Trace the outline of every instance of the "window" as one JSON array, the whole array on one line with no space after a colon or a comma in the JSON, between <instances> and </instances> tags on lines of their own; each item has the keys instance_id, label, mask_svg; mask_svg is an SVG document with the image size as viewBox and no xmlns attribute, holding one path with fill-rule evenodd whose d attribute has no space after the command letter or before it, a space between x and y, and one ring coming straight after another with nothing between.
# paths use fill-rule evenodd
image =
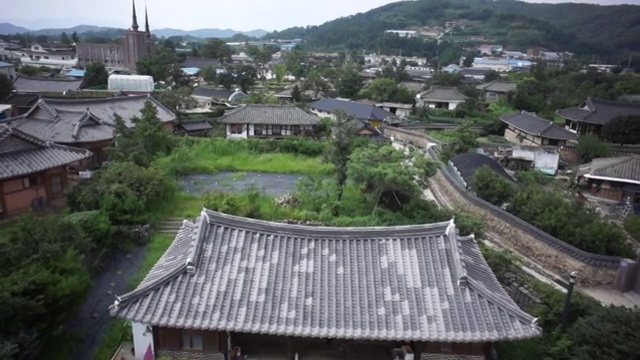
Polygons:
<instances>
[{"instance_id":1,"label":"window","mask_svg":"<svg viewBox=\"0 0 640 360\"><path fill-rule=\"evenodd\" d=\"M272 135L281 135L282 133L282 126L280 125L273 125L272 128Z\"/></svg>"},{"instance_id":2,"label":"window","mask_svg":"<svg viewBox=\"0 0 640 360\"><path fill-rule=\"evenodd\" d=\"M258 136L263 135L264 135L264 125L260 124L261 125L254 125L254 135Z\"/></svg>"},{"instance_id":3,"label":"window","mask_svg":"<svg viewBox=\"0 0 640 360\"><path fill-rule=\"evenodd\" d=\"M296 135L300 130L300 126L298 125L292 125L291 128L291 133L292 135Z\"/></svg>"},{"instance_id":4,"label":"window","mask_svg":"<svg viewBox=\"0 0 640 360\"><path fill-rule=\"evenodd\" d=\"M245 127L241 124L229 124L229 133L232 134L241 134L244 132L243 128Z\"/></svg>"},{"instance_id":5,"label":"window","mask_svg":"<svg viewBox=\"0 0 640 360\"><path fill-rule=\"evenodd\" d=\"M25 178L23 178L23 184L24 188L29 188L40 184L39 178L37 175L35 175Z\"/></svg>"},{"instance_id":6,"label":"window","mask_svg":"<svg viewBox=\"0 0 640 360\"><path fill-rule=\"evenodd\" d=\"M63 187L62 176L60 175L55 175L50 178L50 182L52 195L58 195L62 193L63 191Z\"/></svg>"},{"instance_id":7,"label":"window","mask_svg":"<svg viewBox=\"0 0 640 360\"><path fill-rule=\"evenodd\" d=\"M182 350L203 350L203 335L202 331L190 330L182 330L181 334L182 336Z\"/></svg>"}]
</instances>

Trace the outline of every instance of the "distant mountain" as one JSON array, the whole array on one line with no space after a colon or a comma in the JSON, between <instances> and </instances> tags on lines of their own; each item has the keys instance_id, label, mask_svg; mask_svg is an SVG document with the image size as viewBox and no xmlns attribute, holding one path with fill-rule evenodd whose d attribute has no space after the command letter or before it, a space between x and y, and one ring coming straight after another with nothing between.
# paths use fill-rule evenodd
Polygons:
<instances>
[{"instance_id":1,"label":"distant mountain","mask_svg":"<svg viewBox=\"0 0 640 360\"><path fill-rule=\"evenodd\" d=\"M248 31L238 31L230 29L200 29L188 31L177 29L166 28L162 29L152 30L152 33L159 37L182 36L189 36L203 38L217 37L218 38L229 38L236 34L243 34L252 37L261 37L268 33L266 30L259 29ZM94 34L108 31L112 32L119 29L108 27L102 27L90 25L80 25L64 29L46 29L34 30L14 25L10 23L0 23L0 34L5 34L30 33L36 35L56 36L65 31L68 35L74 32L81 34L90 32Z\"/></svg>"},{"instance_id":2,"label":"distant mountain","mask_svg":"<svg viewBox=\"0 0 640 360\"><path fill-rule=\"evenodd\" d=\"M152 33L159 37L184 36L191 36L201 38L229 38L237 34L241 34L252 37L261 37L268 33L266 30L259 29L248 31L238 31L230 29L217 29L213 28L209 29L200 29L188 31L177 29L166 28L162 29L152 30Z\"/></svg>"}]
</instances>

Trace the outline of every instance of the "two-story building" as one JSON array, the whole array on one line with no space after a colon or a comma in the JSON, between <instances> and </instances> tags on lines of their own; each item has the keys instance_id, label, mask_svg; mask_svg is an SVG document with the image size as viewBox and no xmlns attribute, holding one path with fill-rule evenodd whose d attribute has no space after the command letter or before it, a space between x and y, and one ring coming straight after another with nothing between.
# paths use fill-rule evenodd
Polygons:
<instances>
[{"instance_id":1,"label":"two-story building","mask_svg":"<svg viewBox=\"0 0 640 360\"><path fill-rule=\"evenodd\" d=\"M67 69L69 70L77 65L75 53L72 49L66 46L59 46L34 43L29 48L11 51L14 56L20 59L21 64L34 66L38 67L43 66L52 68Z\"/></svg>"}]
</instances>

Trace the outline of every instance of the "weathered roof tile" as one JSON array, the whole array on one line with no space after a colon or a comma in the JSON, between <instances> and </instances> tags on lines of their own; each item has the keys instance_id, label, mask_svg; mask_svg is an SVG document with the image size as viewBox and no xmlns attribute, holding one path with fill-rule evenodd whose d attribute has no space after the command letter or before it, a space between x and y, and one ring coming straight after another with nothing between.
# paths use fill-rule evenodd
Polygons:
<instances>
[{"instance_id":1,"label":"weathered roof tile","mask_svg":"<svg viewBox=\"0 0 640 360\"><path fill-rule=\"evenodd\" d=\"M578 135L554 123L553 121L541 118L534 113L523 111L517 114L503 115L499 118L504 122L510 126L529 134L549 139L564 140L576 140Z\"/></svg>"},{"instance_id":2,"label":"weathered roof tile","mask_svg":"<svg viewBox=\"0 0 640 360\"><path fill-rule=\"evenodd\" d=\"M292 125L315 125L319 123L319 118L306 112L294 105L277 105L255 104L251 104L242 106L226 114L218 120L218 122L228 124L269 124Z\"/></svg>"}]
</instances>

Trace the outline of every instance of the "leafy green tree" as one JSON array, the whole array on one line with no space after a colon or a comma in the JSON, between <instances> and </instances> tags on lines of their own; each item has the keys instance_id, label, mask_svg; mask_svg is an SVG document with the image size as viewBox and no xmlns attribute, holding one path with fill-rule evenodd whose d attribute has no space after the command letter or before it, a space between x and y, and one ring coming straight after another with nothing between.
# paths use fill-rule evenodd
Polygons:
<instances>
[{"instance_id":1,"label":"leafy green tree","mask_svg":"<svg viewBox=\"0 0 640 360\"><path fill-rule=\"evenodd\" d=\"M370 84L359 92L359 97L368 98L377 102L390 102L409 103L413 103L414 97L412 93L407 89L398 87L392 79L382 77L376 79Z\"/></svg>"},{"instance_id":2,"label":"leafy green tree","mask_svg":"<svg viewBox=\"0 0 640 360\"><path fill-rule=\"evenodd\" d=\"M468 152L477 148L477 134L472 130L473 122L471 121L466 121L461 124L452 132L451 137L452 140L447 143L444 147L446 153L445 157L451 157L455 155Z\"/></svg>"},{"instance_id":3,"label":"leafy green tree","mask_svg":"<svg viewBox=\"0 0 640 360\"><path fill-rule=\"evenodd\" d=\"M141 116L130 119L134 127L128 127L122 118L116 114L115 127L114 133L115 145L109 152L110 158L115 161L129 161L141 166L147 166L152 162L155 157L168 154L173 146L174 139L170 133L164 128L162 123L158 119L156 107L148 100L141 111Z\"/></svg>"},{"instance_id":4,"label":"leafy green tree","mask_svg":"<svg viewBox=\"0 0 640 360\"><path fill-rule=\"evenodd\" d=\"M76 44L80 42L77 32L74 31L71 36L71 40Z\"/></svg>"},{"instance_id":5,"label":"leafy green tree","mask_svg":"<svg viewBox=\"0 0 640 360\"><path fill-rule=\"evenodd\" d=\"M202 57L209 58L217 58L223 64L226 62L231 60L231 56L233 53L232 49L227 45L225 41L217 38L212 38L203 46L200 52Z\"/></svg>"},{"instance_id":6,"label":"leafy green tree","mask_svg":"<svg viewBox=\"0 0 640 360\"><path fill-rule=\"evenodd\" d=\"M285 63L287 68L291 74L293 76L297 79L303 78L307 75L308 69L306 64L307 60L306 53L303 51L298 49L294 49L290 51L287 51L284 55L285 59Z\"/></svg>"},{"instance_id":7,"label":"leafy green tree","mask_svg":"<svg viewBox=\"0 0 640 360\"><path fill-rule=\"evenodd\" d=\"M347 98L352 98L358 94L362 87L362 77L359 75L357 67L346 65L341 69L340 73L340 77L337 86L338 91L340 96Z\"/></svg>"},{"instance_id":8,"label":"leafy green tree","mask_svg":"<svg viewBox=\"0 0 640 360\"><path fill-rule=\"evenodd\" d=\"M86 87L92 87L101 85L105 85L108 83L108 79L109 75L103 63L94 62L87 65L85 70L84 79L84 83Z\"/></svg>"},{"instance_id":9,"label":"leafy green tree","mask_svg":"<svg viewBox=\"0 0 640 360\"><path fill-rule=\"evenodd\" d=\"M333 170L337 186L337 200L341 202L347 180L347 168L351 154L353 150L353 145L355 136L355 119L350 118L343 111L338 111L335 118L335 122L330 140L324 155L324 160L333 165Z\"/></svg>"},{"instance_id":10,"label":"leafy green tree","mask_svg":"<svg viewBox=\"0 0 640 360\"><path fill-rule=\"evenodd\" d=\"M191 109L197 106L197 101L191 96L192 92L191 88L184 86L176 89L165 90L159 95L158 100L164 104L167 107L174 112Z\"/></svg>"},{"instance_id":11,"label":"leafy green tree","mask_svg":"<svg viewBox=\"0 0 640 360\"><path fill-rule=\"evenodd\" d=\"M307 78L303 80L302 85L302 91L313 91L314 99L317 99L320 93L327 93L331 88L330 84L315 71L309 71Z\"/></svg>"},{"instance_id":12,"label":"leafy green tree","mask_svg":"<svg viewBox=\"0 0 640 360\"><path fill-rule=\"evenodd\" d=\"M252 58L256 62L261 64L265 64L272 60L271 59L273 54L270 50L272 48L268 46L266 47L260 47L253 45L246 45L245 50L246 54Z\"/></svg>"},{"instance_id":13,"label":"leafy green tree","mask_svg":"<svg viewBox=\"0 0 640 360\"><path fill-rule=\"evenodd\" d=\"M463 63L464 68L465 67L471 67L477 54L475 51L471 51L466 53Z\"/></svg>"},{"instance_id":14,"label":"leafy green tree","mask_svg":"<svg viewBox=\"0 0 640 360\"><path fill-rule=\"evenodd\" d=\"M613 119L602 127L602 136L611 142L619 144L622 146L626 144L640 144L640 115L629 115L627 116L620 116Z\"/></svg>"},{"instance_id":15,"label":"leafy green tree","mask_svg":"<svg viewBox=\"0 0 640 360\"><path fill-rule=\"evenodd\" d=\"M156 55L143 57L136 63L138 74L152 76L157 81L175 81L170 78L177 76L175 75L176 69L176 64L180 61L176 54L169 49L162 47L158 51Z\"/></svg>"},{"instance_id":16,"label":"leafy green tree","mask_svg":"<svg viewBox=\"0 0 640 360\"><path fill-rule=\"evenodd\" d=\"M598 136L594 135L583 135L578 138L578 143L576 147L576 150L580 157L582 163L590 162L592 160L596 158L605 157L609 156L611 150L609 145L601 141Z\"/></svg>"},{"instance_id":17,"label":"leafy green tree","mask_svg":"<svg viewBox=\"0 0 640 360\"><path fill-rule=\"evenodd\" d=\"M430 85L445 86L458 86L462 84L464 76L458 73L451 73L444 71L438 71L433 74L430 80Z\"/></svg>"},{"instance_id":18,"label":"leafy green tree","mask_svg":"<svg viewBox=\"0 0 640 360\"><path fill-rule=\"evenodd\" d=\"M37 75L40 73L40 69L37 67L29 65L22 65L18 68L19 72L28 77L32 77Z\"/></svg>"},{"instance_id":19,"label":"leafy green tree","mask_svg":"<svg viewBox=\"0 0 640 360\"><path fill-rule=\"evenodd\" d=\"M242 103L249 104L276 104L278 103L278 99L274 96L269 94L263 93L252 93L242 100Z\"/></svg>"},{"instance_id":20,"label":"leafy green tree","mask_svg":"<svg viewBox=\"0 0 640 360\"><path fill-rule=\"evenodd\" d=\"M217 75L216 71L212 66L208 66L201 70L201 75L205 82L210 83L212 83L216 81Z\"/></svg>"},{"instance_id":21,"label":"leafy green tree","mask_svg":"<svg viewBox=\"0 0 640 360\"><path fill-rule=\"evenodd\" d=\"M253 88L258 77L256 68L250 65L241 65L236 67L227 69L228 73L232 74L233 82L234 83L239 86L241 90L245 93L249 93Z\"/></svg>"},{"instance_id":22,"label":"leafy green tree","mask_svg":"<svg viewBox=\"0 0 640 360\"><path fill-rule=\"evenodd\" d=\"M302 93L299 86L296 83L293 88L291 93L292 97L292 100L296 103L298 103L302 101Z\"/></svg>"},{"instance_id":23,"label":"leafy green tree","mask_svg":"<svg viewBox=\"0 0 640 360\"><path fill-rule=\"evenodd\" d=\"M285 76L287 72L287 68L286 64L277 64L273 66L273 71L275 75L277 83L280 84Z\"/></svg>"},{"instance_id":24,"label":"leafy green tree","mask_svg":"<svg viewBox=\"0 0 640 360\"><path fill-rule=\"evenodd\" d=\"M66 32L62 32L61 36L60 37L60 42L66 45L71 45L71 40L67 34Z\"/></svg>"},{"instance_id":25,"label":"leafy green tree","mask_svg":"<svg viewBox=\"0 0 640 360\"><path fill-rule=\"evenodd\" d=\"M13 87L12 82L6 74L2 73L0 73L0 100L2 100L6 98L10 95L13 90Z\"/></svg>"},{"instance_id":26,"label":"leafy green tree","mask_svg":"<svg viewBox=\"0 0 640 360\"><path fill-rule=\"evenodd\" d=\"M496 173L485 165L476 170L473 175L471 183L471 189L481 198L495 205L500 206L509 200L515 193L514 185Z\"/></svg>"}]
</instances>

